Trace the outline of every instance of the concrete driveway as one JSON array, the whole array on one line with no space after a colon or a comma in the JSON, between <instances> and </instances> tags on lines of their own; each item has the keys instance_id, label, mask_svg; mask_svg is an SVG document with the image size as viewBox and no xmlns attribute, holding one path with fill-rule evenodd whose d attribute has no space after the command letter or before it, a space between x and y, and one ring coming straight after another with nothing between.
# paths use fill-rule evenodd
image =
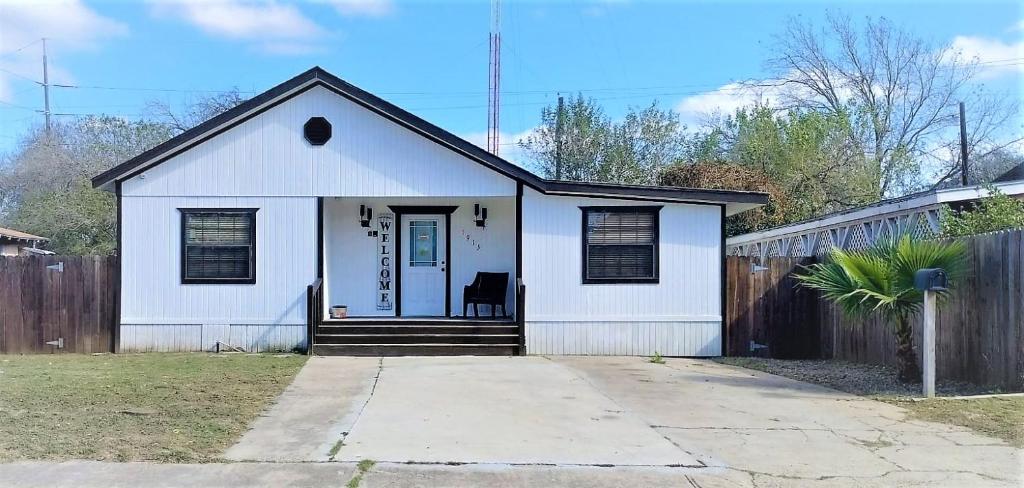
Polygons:
<instances>
[{"instance_id":1,"label":"concrete driveway","mask_svg":"<svg viewBox=\"0 0 1024 488\"><path fill-rule=\"evenodd\" d=\"M237 461L333 461L349 464L367 458L379 463L365 475L362 486L570 485L607 486L665 484L669 486L1020 486L1023 459L1021 451L962 428L907 419L900 408L800 382L703 360L668 359L666 364L651 364L640 358L606 357L460 357L448 358L313 358L275 405L225 456Z\"/></svg>"}]
</instances>

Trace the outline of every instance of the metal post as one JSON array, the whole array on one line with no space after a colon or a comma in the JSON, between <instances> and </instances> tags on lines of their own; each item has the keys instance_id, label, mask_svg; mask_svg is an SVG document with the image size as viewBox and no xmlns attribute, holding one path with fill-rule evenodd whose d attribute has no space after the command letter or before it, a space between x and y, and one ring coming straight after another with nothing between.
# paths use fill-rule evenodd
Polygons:
<instances>
[{"instance_id":1,"label":"metal post","mask_svg":"<svg viewBox=\"0 0 1024 488\"><path fill-rule=\"evenodd\" d=\"M563 111L564 101L562 96L558 97L557 107L555 133L555 180L562 180L562 155L563 123Z\"/></svg>"},{"instance_id":2,"label":"metal post","mask_svg":"<svg viewBox=\"0 0 1024 488\"><path fill-rule=\"evenodd\" d=\"M925 397L931 398L935 396L935 341L936 297L934 291L923 291L923 315L924 319L923 340L923 393Z\"/></svg>"}]
</instances>

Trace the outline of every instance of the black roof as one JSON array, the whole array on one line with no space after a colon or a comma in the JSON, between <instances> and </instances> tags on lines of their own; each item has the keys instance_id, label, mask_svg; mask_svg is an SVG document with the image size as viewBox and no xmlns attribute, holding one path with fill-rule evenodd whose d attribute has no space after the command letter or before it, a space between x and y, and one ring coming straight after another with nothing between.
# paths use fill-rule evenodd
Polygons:
<instances>
[{"instance_id":1,"label":"black roof","mask_svg":"<svg viewBox=\"0 0 1024 488\"><path fill-rule=\"evenodd\" d=\"M994 183L1009 182L1011 181L1024 180L1024 163L1021 163L1007 171L998 177L993 180Z\"/></svg>"},{"instance_id":2,"label":"black roof","mask_svg":"<svg viewBox=\"0 0 1024 488\"><path fill-rule=\"evenodd\" d=\"M215 136L313 87L322 86L443 146L542 193L558 195L602 196L610 198L628 198L648 200L685 201L759 204L767 204L767 194L756 192L576 182L547 180L493 154L419 117L351 84L316 66L118 165L92 178L93 187L98 187L129 178L158 163L157 158L172 156Z\"/></svg>"}]
</instances>

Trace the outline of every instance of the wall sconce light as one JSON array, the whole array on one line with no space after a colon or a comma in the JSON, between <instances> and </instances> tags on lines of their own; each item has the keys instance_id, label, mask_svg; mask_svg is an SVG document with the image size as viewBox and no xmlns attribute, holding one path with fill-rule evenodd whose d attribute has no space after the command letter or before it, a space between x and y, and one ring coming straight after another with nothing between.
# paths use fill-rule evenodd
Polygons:
<instances>
[{"instance_id":1,"label":"wall sconce light","mask_svg":"<svg viewBox=\"0 0 1024 488\"><path fill-rule=\"evenodd\" d=\"M487 216L487 208L482 208L481 210L480 204L474 204L474 219L476 226L481 227L485 227Z\"/></svg>"},{"instance_id":2,"label":"wall sconce light","mask_svg":"<svg viewBox=\"0 0 1024 488\"><path fill-rule=\"evenodd\" d=\"M367 207L364 205L360 205L359 209L360 223L362 227L366 228L370 227L370 222L372 219L372 208Z\"/></svg>"}]
</instances>

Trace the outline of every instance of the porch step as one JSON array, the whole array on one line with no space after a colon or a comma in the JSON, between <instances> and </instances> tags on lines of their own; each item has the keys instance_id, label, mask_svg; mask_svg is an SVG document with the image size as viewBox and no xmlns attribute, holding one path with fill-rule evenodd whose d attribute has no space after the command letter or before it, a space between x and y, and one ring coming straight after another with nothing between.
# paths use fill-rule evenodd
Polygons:
<instances>
[{"instance_id":1,"label":"porch step","mask_svg":"<svg viewBox=\"0 0 1024 488\"><path fill-rule=\"evenodd\" d=\"M321 326L347 325L345 326L366 325L447 325L470 326L497 325L515 325L515 321L510 318L498 317L494 318L484 317L457 318L429 317L414 318L403 317L397 319L393 317L355 317L344 319L324 319Z\"/></svg>"},{"instance_id":2,"label":"porch step","mask_svg":"<svg viewBox=\"0 0 1024 488\"><path fill-rule=\"evenodd\" d=\"M491 344L403 344L399 345L389 344L314 344L313 349L314 354L324 356L449 356L472 355L516 355L518 351L518 346Z\"/></svg>"},{"instance_id":3,"label":"porch step","mask_svg":"<svg viewBox=\"0 0 1024 488\"><path fill-rule=\"evenodd\" d=\"M383 334L379 333L361 334L327 334L321 333L316 335L316 344L442 344L490 344L514 346L518 344L518 334L470 334L431 333Z\"/></svg>"},{"instance_id":4,"label":"porch step","mask_svg":"<svg viewBox=\"0 0 1024 488\"><path fill-rule=\"evenodd\" d=\"M345 325L325 324L318 327L318 335L331 335L374 334L391 335L418 334L449 334L466 335L470 334L489 335L518 334L518 328L515 324L499 325L371 325Z\"/></svg>"}]
</instances>

